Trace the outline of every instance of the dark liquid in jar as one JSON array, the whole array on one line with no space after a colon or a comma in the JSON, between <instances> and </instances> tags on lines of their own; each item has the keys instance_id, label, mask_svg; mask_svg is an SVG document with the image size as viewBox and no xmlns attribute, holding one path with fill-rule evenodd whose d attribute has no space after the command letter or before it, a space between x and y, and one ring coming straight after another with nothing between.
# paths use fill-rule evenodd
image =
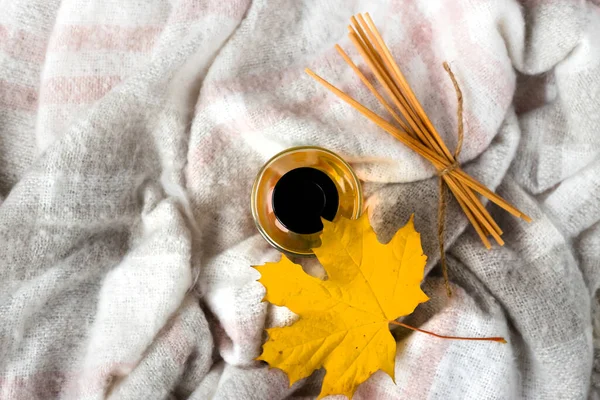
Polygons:
<instances>
[{"instance_id":1,"label":"dark liquid in jar","mask_svg":"<svg viewBox=\"0 0 600 400\"><path fill-rule=\"evenodd\" d=\"M276 184L273 193L273 210L276 217L282 225L291 231L300 234L311 234L319 232L323 229L322 218L332 222L338 210L339 204L339 195L335 184L329 176L320 170L309 167L300 167L292 170L283 175Z\"/></svg>"}]
</instances>

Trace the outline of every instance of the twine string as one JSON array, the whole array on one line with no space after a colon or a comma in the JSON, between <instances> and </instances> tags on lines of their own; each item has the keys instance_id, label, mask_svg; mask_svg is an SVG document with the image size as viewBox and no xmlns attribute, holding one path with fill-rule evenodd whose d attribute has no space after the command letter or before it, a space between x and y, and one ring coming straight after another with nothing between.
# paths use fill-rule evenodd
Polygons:
<instances>
[{"instance_id":1,"label":"twine string","mask_svg":"<svg viewBox=\"0 0 600 400\"><path fill-rule=\"evenodd\" d=\"M445 238L445 222L447 203L446 188L444 184L444 177L453 171L460 167L457 159L460 154L462 147L464 135L463 116L463 101L462 92L454 75L446 61L443 65L453 83L455 89L457 100L458 139L453 162L438 172L439 180L438 222L438 237L440 256L440 262L442 269L444 280L448 297L452 297L452 291L449 282L444 242Z\"/></svg>"}]
</instances>

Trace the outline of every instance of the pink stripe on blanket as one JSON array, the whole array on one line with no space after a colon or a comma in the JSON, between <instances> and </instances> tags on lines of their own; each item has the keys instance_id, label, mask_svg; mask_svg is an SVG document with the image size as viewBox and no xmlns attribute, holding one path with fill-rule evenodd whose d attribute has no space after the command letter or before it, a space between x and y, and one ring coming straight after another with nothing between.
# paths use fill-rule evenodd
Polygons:
<instances>
[{"instance_id":1,"label":"pink stripe on blanket","mask_svg":"<svg viewBox=\"0 0 600 400\"><path fill-rule=\"evenodd\" d=\"M13 28L4 25L0 25L0 52L3 52L12 58L19 60L40 63L44 61L47 42L47 38L26 30Z\"/></svg>"},{"instance_id":2,"label":"pink stripe on blanket","mask_svg":"<svg viewBox=\"0 0 600 400\"><path fill-rule=\"evenodd\" d=\"M161 27L153 26L127 27L112 25L99 25L93 26L70 25L57 27L57 32L51 39L48 50L57 52L66 51L74 52L81 51L96 51L103 50L133 52L147 52L151 50L157 38L161 31Z\"/></svg>"},{"instance_id":3,"label":"pink stripe on blanket","mask_svg":"<svg viewBox=\"0 0 600 400\"><path fill-rule=\"evenodd\" d=\"M18 110L35 111L38 104L38 93L36 88L29 86L14 84L4 80L0 80L0 107L3 108Z\"/></svg>"},{"instance_id":4,"label":"pink stripe on blanket","mask_svg":"<svg viewBox=\"0 0 600 400\"><path fill-rule=\"evenodd\" d=\"M49 79L43 82L42 89L41 104L76 104L89 103L97 100L102 97L116 85L120 80L120 76L80 76L78 77L57 77Z\"/></svg>"},{"instance_id":5,"label":"pink stripe on blanket","mask_svg":"<svg viewBox=\"0 0 600 400\"><path fill-rule=\"evenodd\" d=\"M249 0L232 0L228 1L216 0L207 0L203 1L191 0L182 0L174 9L171 18L173 22L181 22L195 20L208 15L214 15L226 17L236 20L240 20L244 15L249 6L250 2Z\"/></svg>"}]
</instances>

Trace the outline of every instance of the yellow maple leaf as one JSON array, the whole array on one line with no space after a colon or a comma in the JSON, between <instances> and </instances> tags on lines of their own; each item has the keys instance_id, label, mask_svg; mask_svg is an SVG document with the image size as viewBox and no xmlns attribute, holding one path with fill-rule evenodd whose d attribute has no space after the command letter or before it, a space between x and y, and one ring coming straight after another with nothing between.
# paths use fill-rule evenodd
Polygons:
<instances>
[{"instance_id":1,"label":"yellow maple leaf","mask_svg":"<svg viewBox=\"0 0 600 400\"><path fill-rule=\"evenodd\" d=\"M328 274L328 280L321 280L306 274L301 267L283 256L280 261L255 267L261 274L260 282L266 289L265 300L279 306L285 306L300 316L292 326L267 329L269 338L263 347L263 353L258 359L286 372L291 384L310 375L314 370L324 367L326 372L319 398L333 394L343 394L351 398L357 386L379 369L384 370L393 380L396 343L389 330L389 322L413 312L417 305L429 299L419 286L423 278L426 257L423 253L419 233L415 231L412 216L406 225L398 231L388 244L380 244L365 215L357 220L340 219L336 224L323 220L322 246L313 250Z\"/></svg>"}]
</instances>

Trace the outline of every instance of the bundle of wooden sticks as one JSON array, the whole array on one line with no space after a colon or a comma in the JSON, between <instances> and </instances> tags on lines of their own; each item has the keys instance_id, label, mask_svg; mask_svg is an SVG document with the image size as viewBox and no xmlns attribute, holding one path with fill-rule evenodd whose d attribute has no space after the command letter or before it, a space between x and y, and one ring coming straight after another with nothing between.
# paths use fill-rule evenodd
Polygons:
<instances>
[{"instance_id":1,"label":"bundle of wooden sticks","mask_svg":"<svg viewBox=\"0 0 600 400\"><path fill-rule=\"evenodd\" d=\"M447 185L487 249L491 247L488 237L492 236L498 244L503 245L502 231L478 198L476 192L484 196L510 213L529 222L530 218L463 171L457 161L463 139L462 116L462 94L454 76L446 62L444 66L451 78L457 93L458 105L458 145L455 152L451 153L430 121L395 61L368 13L351 18L349 38L385 92L386 97L380 93L339 45L335 45L337 50L346 62L392 117L396 124L392 124L328 82L307 68L308 74L336 95L407 146L432 163L437 170L440 178L440 227L439 231L440 247L444 273L447 281L443 244L443 225L445 201L443 182Z\"/></svg>"}]
</instances>

